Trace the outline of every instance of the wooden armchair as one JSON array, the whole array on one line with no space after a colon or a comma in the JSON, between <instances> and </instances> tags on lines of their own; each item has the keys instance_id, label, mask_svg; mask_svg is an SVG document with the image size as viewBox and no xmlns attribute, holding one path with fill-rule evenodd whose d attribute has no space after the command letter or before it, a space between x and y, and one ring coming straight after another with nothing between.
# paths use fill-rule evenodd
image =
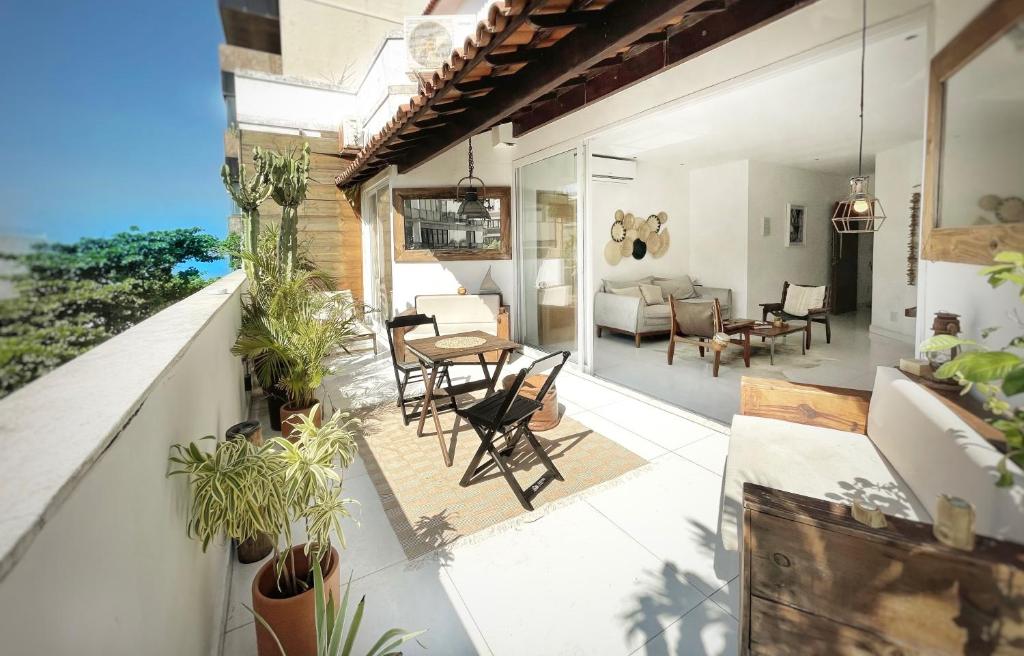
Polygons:
<instances>
[{"instance_id":1,"label":"wooden armchair","mask_svg":"<svg viewBox=\"0 0 1024 656\"><path fill-rule=\"evenodd\" d=\"M670 339L667 357L669 366L673 363L676 342L681 342L697 347L702 358L707 347L714 353L713 376L718 378L721 356L721 349L712 348L711 341L715 334L725 332L720 301L716 298L700 303L682 303L669 296L670 318ZM749 343L749 330L744 332L742 340L730 339L730 343L744 347L744 364L749 367L750 348Z\"/></svg>"},{"instance_id":2,"label":"wooden armchair","mask_svg":"<svg viewBox=\"0 0 1024 656\"><path fill-rule=\"evenodd\" d=\"M810 309L806 315L796 315L788 313L784 310L790 285L790 281L784 281L782 289L781 302L763 303L759 304L762 309L762 320L766 321L769 314L787 320L791 319L804 320L813 323L819 323L824 324L826 332L826 343L831 343L831 331L829 315L831 311L831 287L826 285L822 307ZM811 331L809 325L806 337L806 348L811 348ZM818 287L815 285L793 284L799 287Z\"/></svg>"}]
</instances>

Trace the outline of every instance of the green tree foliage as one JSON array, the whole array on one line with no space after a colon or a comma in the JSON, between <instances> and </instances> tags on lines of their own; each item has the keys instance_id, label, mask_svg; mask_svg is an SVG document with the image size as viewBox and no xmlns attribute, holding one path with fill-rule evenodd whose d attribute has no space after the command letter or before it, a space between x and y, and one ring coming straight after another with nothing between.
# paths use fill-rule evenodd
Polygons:
<instances>
[{"instance_id":1,"label":"green tree foliage","mask_svg":"<svg viewBox=\"0 0 1024 656\"><path fill-rule=\"evenodd\" d=\"M108 238L86 238L72 244L46 243L36 245L31 253L0 256L17 263L22 271L8 277L14 282L18 297L0 301L0 398L171 304L197 291L208 282L195 267L180 268L186 262L212 262L222 257L221 241L195 228L145 232L133 228Z\"/></svg>"}]
</instances>

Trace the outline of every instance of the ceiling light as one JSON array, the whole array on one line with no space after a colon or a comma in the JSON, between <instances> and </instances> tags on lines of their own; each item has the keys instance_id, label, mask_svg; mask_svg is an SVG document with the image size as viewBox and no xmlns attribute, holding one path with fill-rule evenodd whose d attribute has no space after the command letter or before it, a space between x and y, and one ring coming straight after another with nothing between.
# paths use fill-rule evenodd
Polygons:
<instances>
[{"instance_id":1,"label":"ceiling light","mask_svg":"<svg viewBox=\"0 0 1024 656\"><path fill-rule=\"evenodd\" d=\"M863 117L865 78L866 34L867 23L866 18L867 0L862 1L862 44L860 82L860 132L857 176L850 178L851 192L845 200L837 205L832 221L837 233L873 233L880 229L886 218L881 202L868 191L869 176L863 175L863 143L864 121Z\"/></svg>"}]
</instances>

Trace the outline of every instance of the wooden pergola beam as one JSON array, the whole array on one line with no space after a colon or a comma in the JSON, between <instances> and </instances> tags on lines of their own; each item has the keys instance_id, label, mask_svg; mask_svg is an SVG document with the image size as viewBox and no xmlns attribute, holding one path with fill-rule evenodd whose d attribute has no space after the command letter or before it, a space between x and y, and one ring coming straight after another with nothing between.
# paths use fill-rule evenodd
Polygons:
<instances>
[{"instance_id":1,"label":"wooden pergola beam","mask_svg":"<svg viewBox=\"0 0 1024 656\"><path fill-rule=\"evenodd\" d=\"M525 63L537 60L544 56L544 48L531 48L529 49L523 49L502 53L492 53L485 56L485 61L495 67Z\"/></svg>"},{"instance_id":2,"label":"wooden pergola beam","mask_svg":"<svg viewBox=\"0 0 1024 656\"><path fill-rule=\"evenodd\" d=\"M529 17L529 21L536 27L542 29L549 29L585 25L597 22L601 13L600 11L566 11L562 12L545 14L534 14Z\"/></svg>"}]
</instances>

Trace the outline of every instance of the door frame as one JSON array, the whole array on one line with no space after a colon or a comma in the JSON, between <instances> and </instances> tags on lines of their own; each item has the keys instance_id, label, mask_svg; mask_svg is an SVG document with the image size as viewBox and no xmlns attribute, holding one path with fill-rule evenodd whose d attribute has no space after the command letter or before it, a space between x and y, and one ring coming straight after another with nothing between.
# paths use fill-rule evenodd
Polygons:
<instances>
[{"instance_id":1,"label":"door frame","mask_svg":"<svg viewBox=\"0 0 1024 656\"><path fill-rule=\"evenodd\" d=\"M379 249L377 231L382 219L377 212L376 197L383 192L387 198L388 215L385 222L385 229L390 238L392 229L391 192L391 180L389 175L385 175L365 187L361 194L361 219L363 235L363 243L369 247L364 249L363 263L365 272L364 279L364 304L372 306L376 304L380 263L385 261L391 270L393 287L394 263L392 249L388 248L385 252L378 254L380 262L374 256ZM385 319L391 319L378 312L371 313L370 324L379 332L383 332ZM393 313L393 288L390 292ZM372 222L368 213L372 205Z\"/></svg>"},{"instance_id":2,"label":"door frame","mask_svg":"<svg viewBox=\"0 0 1024 656\"><path fill-rule=\"evenodd\" d=\"M522 234L521 172L522 168L559 155L576 153L576 255L577 259L576 284L577 289L576 308L576 368L589 373L592 367L593 331L588 329L593 320L592 285L590 277L592 262L588 225L589 209L589 165L588 158L589 146L581 139L570 142L564 142L550 146L513 161L514 172L513 269L515 288L516 317L513 323L513 339L525 344L526 324L526 292L521 276L524 265L524 254L521 240Z\"/></svg>"}]
</instances>

